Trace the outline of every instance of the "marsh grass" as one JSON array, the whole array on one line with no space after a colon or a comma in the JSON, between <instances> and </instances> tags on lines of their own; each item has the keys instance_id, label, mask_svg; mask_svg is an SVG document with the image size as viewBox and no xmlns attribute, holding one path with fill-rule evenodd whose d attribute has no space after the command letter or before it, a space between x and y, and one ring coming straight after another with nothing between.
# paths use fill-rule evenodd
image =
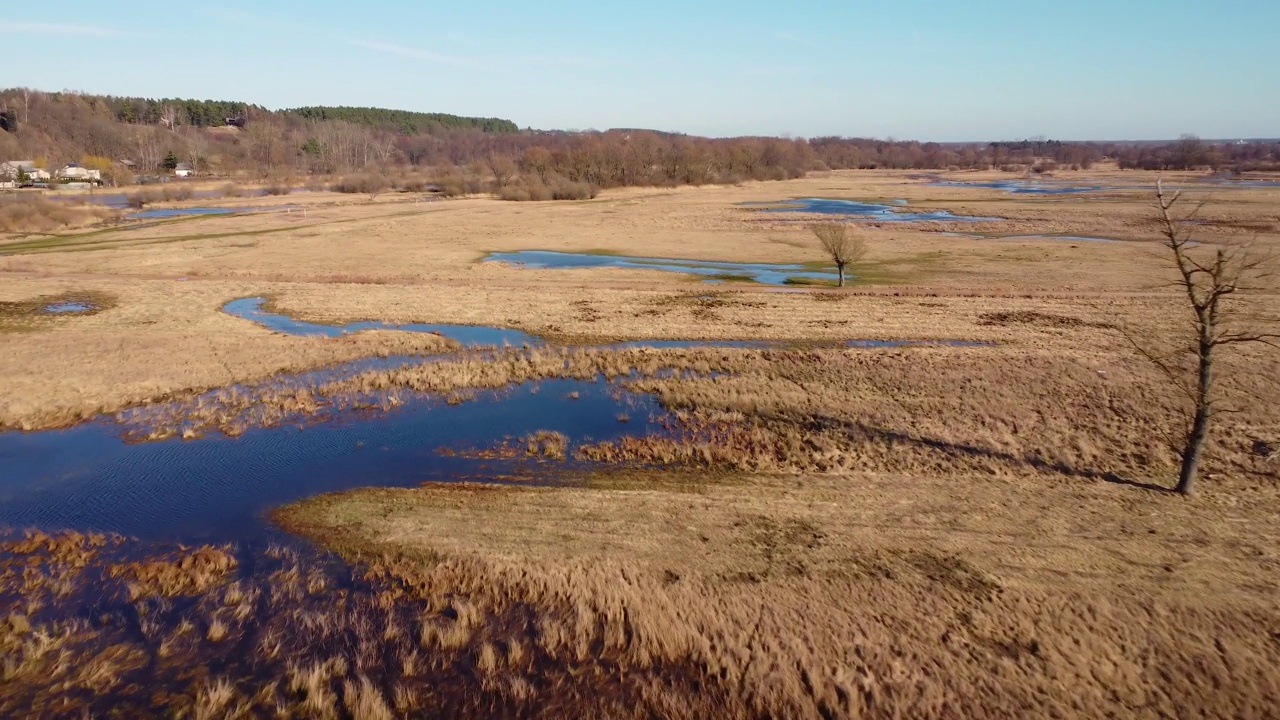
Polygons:
<instances>
[{"instance_id":1,"label":"marsh grass","mask_svg":"<svg viewBox=\"0 0 1280 720\"><path fill-rule=\"evenodd\" d=\"M114 295L99 291L73 290L50 295L45 295L19 301L0 301L0 333L38 330L72 322L77 318L100 313L116 307L118 299ZM47 307L60 304L79 304L87 306L85 310L66 313L50 312Z\"/></svg>"},{"instance_id":2,"label":"marsh grass","mask_svg":"<svg viewBox=\"0 0 1280 720\"><path fill-rule=\"evenodd\" d=\"M666 687L705 712L715 706L696 695L701 684L674 667L650 679L627 670L619 649L604 648L599 668L578 649L569 656L547 651L532 633L532 622L577 647L588 637L561 629L559 619L572 609L560 604L541 620L540 611L514 600L509 589L457 582L456 571L475 572L480 565L451 567L436 573L416 563L375 560L351 568L317 557L267 551L253 557L252 574L235 572L176 601L150 589L131 595L118 566L184 565L183 559L218 548L166 549L117 538L37 534L0 541L0 673L0 715L7 717L123 716L368 718L403 717L405 712L454 717L562 717L567 708L605 717L650 717L656 690ZM50 570L68 563L77 570L77 587L72 597L54 598L46 584L32 580L31 568ZM229 602L255 598L255 611L234 622L225 617ZM295 593L307 575L324 575L323 590L311 595ZM34 614L14 613L12 606L41 599ZM93 623L79 619L91 611Z\"/></svg>"},{"instance_id":3,"label":"marsh grass","mask_svg":"<svg viewBox=\"0 0 1280 720\"><path fill-rule=\"evenodd\" d=\"M120 218L120 212L109 208L65 200L53 200L41 195L20 194L16 195L0 194L0 233L18 233L25 234L48 233Z\"/></svg>"},{"instance_id":4,"label":"marsh grass","mask_svg":"<svg viewBox=\"0 0 1280 720\"><path fill-rule=\"evenodd\" d=\"M1017 504L957 552L947 550L948 527L927 525L940 506L929 494L883 482L861 489L847 478L758 478L722 473L693 493L678 485L711 475L633 472L580 489L461 487L359 491L305 501L276 514L285 525L352 558L381 558L369 571L400 585L407 599L416 587L448 587L468 599L442 602L441 619L425 626L420 647L465 648L482 689L508 675L503 691L518 697L544 686L536 679L543 662L588 663L642 684L656 675L676 680L690 673L721 698L707 717L1011 716L1065 710L1087 715L1156 703L1224 717L1265 706L1280 689L1259 680L1280 653L1255 626L1255 612L1276 616L1254 601L1241 606L1171 590L1153 598L1133 595L1128 586L1148 556L1132 565L1073 536L1040 544L1025 536L1035 560L996 562L987 554L1009 542L1027 519ZM1174 664L1225 679L1225 697L1147 671L1133 644ZM990 512L989 503L1018 496L1002 482L979 482L958 497L964 524ZM532 611L530 636L499 639L476 617L501 618L507 602ZM1248 668L1242 674L1188 628L1219 624L1234 638ZM690 701L678 684L643 706L660 716ZM1044 553L1090 570L1037 573ZM1122 501L1082 524L1121 522ZM1263 569L1245 561L1231 582L1249 584ZM1195 575L1196 588L1231 593L1207 575ZM1148 615L1156 605L1180 618L1175 627ZM1118 678L1137 693L1094 692ZM1103 657L1115 674L1101 680L1092 670ZM1042 505L1054 508L1070 490L1054 489ZM1060 508L1045 522L1059 524L1070 512ZM1105 570L1083 558L1109 556ZM1179 552L1172 538L1158 554Z\"/></svg>"}]
</instances>

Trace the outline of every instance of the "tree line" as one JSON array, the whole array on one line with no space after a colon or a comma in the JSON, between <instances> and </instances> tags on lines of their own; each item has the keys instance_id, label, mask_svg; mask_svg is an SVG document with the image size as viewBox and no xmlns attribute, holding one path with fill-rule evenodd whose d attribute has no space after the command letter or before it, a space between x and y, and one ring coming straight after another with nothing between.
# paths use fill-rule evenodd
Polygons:
<instances>
[{"instance_id":1,"label":"tree line","mask_svg":"<svg viewBox=\"0 0 1280 720\"><path fill-rule=\"evenodd\" d=\"M1189 136L1172 143L1082 143L1051 140L981 143L942 143L837 137L797 138L759 137L707 138L637 129L576 132L519 130L512 121L370 108L313 107L274 112L252 104L219 101L151 100L70 93L48 93L18 88L0 91L0 159L34 159L50 166L92 158L129 161L139 174L155 174L166 160L188 163L199 173L255 177L411 172L442 177L484 177L500 188L520 181L532 196L569 182L595 187L728 183L750 180L791 178L826 169L870 169L931 170L995 168L1048 171L1058 167L1087 168L1104 159L1115 159L1123 168L1243 170L1280 169L1280 143L1211 144Z\"/></svg>"}]
</instances>

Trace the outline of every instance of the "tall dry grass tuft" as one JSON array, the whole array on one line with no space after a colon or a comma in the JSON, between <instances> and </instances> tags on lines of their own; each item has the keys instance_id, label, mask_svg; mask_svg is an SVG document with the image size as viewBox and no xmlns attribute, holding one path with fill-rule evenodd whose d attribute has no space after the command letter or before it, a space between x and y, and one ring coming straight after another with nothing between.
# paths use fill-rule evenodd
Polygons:
<instances>
[{"instance_id":1,"label":"tall dry grass tuft","mask_svg":"<svg viewBox=\"0 0 1280 720\"><path fill-rule=\"evenodd\" d=\"M52 200L39 195L0 195L0 233L43 233L70 228L79 227L120 217L119 211L101 206L89 205L68 200Z\"/></svg>"},{"instance_id":2,"label":"tall dry grass tuft","mask_svg":"<svg viewBox=\"0 0 1280 720\"><path fill-rule=\"evenodd\" d=\"M344 690L343 697L344 704L352 720L393 720L393 714L380 690L366 677L361 676L357 681L346 680L343 686Z\"/></svg>"}]
</instances>

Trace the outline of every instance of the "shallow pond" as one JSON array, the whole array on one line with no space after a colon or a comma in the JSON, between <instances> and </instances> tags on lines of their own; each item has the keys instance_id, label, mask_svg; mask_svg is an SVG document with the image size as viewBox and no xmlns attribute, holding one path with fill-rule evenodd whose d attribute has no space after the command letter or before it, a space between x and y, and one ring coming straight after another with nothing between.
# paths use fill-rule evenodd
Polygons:
<instances>
[{"instance_id":1,"label":"shallow pond","mask_svg":"<svg viewBox=\"0 0 1280 720\"><path fill-rule=\"evenodd\" d=\"M146 210L133 213L127 216L131 219L154 219L196 216L210 216L223 215L251 211L251 208L210 208L194 207L192 208L179 208Z\"/></svg>"},{"instance_id":2,"label":"shallow pond","mask_svg":"<svg viewBox=\"0 0 1280 720\"><path fill-rule=\"evenodd\" d=\"M844 216L854 219L875 222L994 222L1002 219L993 217L961 216L945 211L911 212L900 209L908 203L900 200L891 205L846 200L813 198L799 198L775 203L752 203L743 205L770 213L805 213Z\"/></svg>"},{"instance_id":3,"label":"shallow pond","mask_svg":"<svg viewBox=\"0 0 1280 720\"><path fill-rule=\"evenodd\" d=\"M305 427L254 429L235 439L218 436L186 441L178 439L132 445L119 438L119 426L106 420L66 430L36 433L0 432L0 525L111 531L143 538L196 542L253 540L270 531L260 517L269 508L321 493L364 487L408 487L431 481L484 480L530 469L532 460L452 457L438 450L482 449L541 430L562 432L575 444L659 431L657 419L665 414L653 399L601 382L549 380L475 394L475 399L451 407L441 398L411 399L396 410L367 415L351 414Z\"/></svg>"},{"instance_id":4,"label":"shallow pond","mask_svg":"<svg viewBox=\"0 0 1280 720\"><path fill-rule=\"evenodd\" d=\"M44 312L54 314L68 314L85 313L97 309L94 305L82 302L61 302L47 305L43 308Z\"/></svg>"},{"instance_id":5,"label":"shallow pond","mask_svg":"<svg viewBox=\"0 0 1280 720\"><path fill-rule=\"evenodd\" d=\"M981 182L969 182L938 180L928 184L934 187L956 187L994 189L1017 195L1037 195L1044 196L1081 194L1136 189L1128 186L1080 186L1030 180L1020 180Z\"/></svg>"},{"instance_id":6,"label":"shallow pond","mask_svg":"<svg viewBox=\"0 0 1280 720\"><path fill-rule=\"evenodd\" d=\"M566 253L547 251L520 251L504 253L492 253L484 258L484 262L499 262L526 268L545 269L620 268L682 273L710 277L715 280L742 279L768 285L784 285L790 280L819 280L835 282L838 277L834 271L815 270L800 264L776 264L742 263L677 259Z\"/></svg>"}]
</instances>

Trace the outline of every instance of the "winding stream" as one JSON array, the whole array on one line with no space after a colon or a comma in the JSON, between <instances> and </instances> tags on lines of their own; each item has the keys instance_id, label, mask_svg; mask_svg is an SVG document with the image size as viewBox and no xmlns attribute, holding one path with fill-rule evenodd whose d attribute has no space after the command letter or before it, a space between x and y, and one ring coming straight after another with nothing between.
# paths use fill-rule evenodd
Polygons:
<instances>
[{"instance_id":1,"label":"winding stream","mask_svg":"<svg viewBox=\"0 0 1280 720\"><path fill-rule=\"evenodd\" d=\"M891 205L836 199L812 198L797 198L773 203L747 203L742 206L769 213L798 213L842 216L852 220L883 223L938 222L999 222L1003 218L956 215L947 211L912 212L902 209L908 203L902 200L896 201Z\"/></svg>"},{"instance_id":2,"label":"winding stream","mask_svg":"<svg viewBox=\"0 0 1280 720\"><path fill-rule=\"evenodd\" d=\"M0 433L0 526L58 528L114 532L150 540L173 540L190 543L255 541L277 534L262 518L269 508L321 493L364 487L408 487L436 481L544 482L587 464L572 458L573 449L581 444L668 432L670 415L653 398L599 378L592 380L542 380L471 393L460 403L437 396L402 393L399 407L334 413L319 422L250 429L235 438L214 434L188 440L176 438L133 444L122 437L130 412L118 419L103 418L65 430ZM441 334L471 348L498 346L537 347L546 341L521 331L470 326L368 322L334 326L303 322L263 310L264 298L246 298L226 304L224 311L278 332L333 337L370 328ZM274 380L259 386L309 385L369 370L435 362L439 357L372 358ZM569 459L556 465L554 474L539 471L541 461L524 457L523 438L540 431L561 432L568 440ZM778 343L743 341L629 341L601 348L778 347ZM984 344L970 342L853 340L838 344L861 348L945 345L970 348ZM505 444L510 452L491 452Z\"/></svg>"}]
</instances>

